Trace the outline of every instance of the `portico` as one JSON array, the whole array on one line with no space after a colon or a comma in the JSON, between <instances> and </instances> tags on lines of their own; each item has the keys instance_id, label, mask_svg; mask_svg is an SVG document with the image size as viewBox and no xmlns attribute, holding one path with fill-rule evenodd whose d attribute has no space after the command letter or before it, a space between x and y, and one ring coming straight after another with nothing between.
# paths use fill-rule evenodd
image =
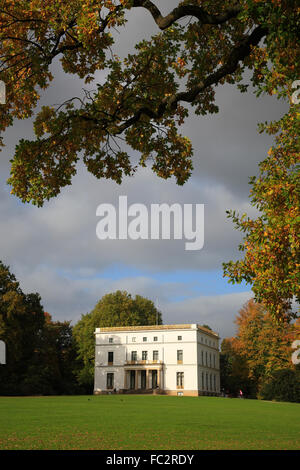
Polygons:
<instances>
[{"instance_id":1,"label":"portico","mask_svg":"<svg viewBox=\"0 0 300 470\"><path fill-rule=\"evenodd\" d=\"M163 364L147 364L133 365L125 364L124 369L124 391L129 390L151 390L163 388L162 380L162 376Z\"/></svg>"}]
</instances>

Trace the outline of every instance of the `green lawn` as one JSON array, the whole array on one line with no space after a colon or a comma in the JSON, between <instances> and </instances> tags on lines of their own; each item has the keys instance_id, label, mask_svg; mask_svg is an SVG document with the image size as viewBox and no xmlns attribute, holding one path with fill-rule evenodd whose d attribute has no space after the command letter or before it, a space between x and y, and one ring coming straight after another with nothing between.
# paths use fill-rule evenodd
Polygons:
<instances>
[{"instance_id":1,"label":"green lawn","mask_svg":"<svg viewBox=\"0 0 300 470\"><path fill-rule=\"evenodd\" d=\"M149 449L179 450L196 449L285 449L300 449L300 404L268 402L210 397L183 397L118 395L112 396L17 397L0 397L0 449L126 449L130 450Z\"/></svg>"}]
</instances>

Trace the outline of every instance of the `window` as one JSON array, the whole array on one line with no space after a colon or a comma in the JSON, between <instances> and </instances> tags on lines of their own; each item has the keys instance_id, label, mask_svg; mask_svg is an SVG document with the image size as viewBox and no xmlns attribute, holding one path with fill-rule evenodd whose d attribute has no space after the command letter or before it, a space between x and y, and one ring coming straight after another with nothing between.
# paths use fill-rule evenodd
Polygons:
<instances>
[{"instance_id":1,"label":"window","mask_svg":"<svg viewBox=\"0 0 300 470\"><path fill-rule=\"evenodd\" d=\"M211 352L209 356L210 356L210 367L212 367L212 361Z\"/></svg>"},{"instance_id":2,"label":"window","mask_svg":"<svg viewBox=\"0 0 300 470\"><path fill-rule=\"evenodd\" d=\"M113 389L114 387L114 373L107 373L107 389Z\"/></svg>"},{"instance_id":3,"label":"window","mask_svg":"<svg viewBox=\"0 0 300 470\"><path fill-rule=\"evenodd\" d=\"M136 342L136 337L132 337L132 342Z\"/></svg>"},{"instance_id":4,"label":"window","mask_svg":"<svg viewBox=\"0 0 300 470\"><path fill-rule=\"evenodd\" d=\"M142 351L142 360L147 360L148 354L148 352L146 351Z\"/></svg>"},{"instance_id":5,"label":"window","mask_svg":"<svg viewBox=\"0 0 300 470\"><path fill-rule=\"evenodd\" d=\"M143 342L146 342L147 341L147 337L143 337Z\"/></svg>"},{"instance_id":6,"label":"window","mask_svg":"<svg viewBox=\"0 0 300 470\"><path fill-rule=\"evenodd\" d=\"M208 366L208 355L206 351L206 366Z\"/></svg>"},{"instance_id":7,"label":"window","mask_svg":"<svg viewBox=\"0 0 300 470\"><path fill-rule=\"evenodd\" d=\"M178 341L181 341L182 340L182 336L178 336Z\"/></svg>"},{"instance_id":8,"label":"window","mask_svg":"<svg viewBox=\"0 0 300 470\"><path fill-rule=\"evenodd\" d=\"M214 364L214 368L216 368L216 357L214 353L213 358Z\"/></svg>"},{"instance_id":9,"label":"window","mask_svg":"<svg viewBox=\"0 0 300 470\"><path fill-rule=\"evenodd\" d=\"M156 335L153 339L153 341L158 341L158 337Z\"/></svg>"},{"instance_id":10,"label":"window","mask_svg":"<svg viewBox=\"0 0 300 470\"><path fill-rule=\"evenodd\" d=\"M204 378L204 374L202 371L202 390L206 389L205 388Z\"/></svg>"},{"instance_id":11,"label":"window","mask_svg":"<svg viewBox=\"0 0 300 470\"><path fill-rule=\"evenodd\" d=\"M159 356L159 355L157 350L154 350L153 353L153 361L157 361Z\"/></svg>"},{"instance_id":12,"label":"window","mask_svg":"<svg viewBox=\"0 0 300 470\"><path fill-rule=\"evenodd\" d=\"M183 350L177 350L177 363L182 363L183 361Z\"/></svg>"},{"instance_id":13,"label":"window","mask_svg":"<svg viewBox=\"0 0 300 470\"><path fill-rule=\"evenodd\" d=\"M184 372L177 372L176 377L177 388L183 388L184 386Z\"/></svg>"},{"instance_id":14,"label":"window","mask_svg":"<svg viewBox=\"0 0 300 470\"><path fill-rule=\"evenodd\" d=\"M201 350L201 365L204 365L204 359L203 354L203 350Z\"/></svg>"},{"instance_id":15,"label":"window","mask_svg":"<svg viewBox=\"0 0 300 470\"><path fill-rule=\"evenodd\" d=\"M131 354L131 361L137 361L137 351L132 351Z\"/></svg>"},{"instance_id":16,"label":"window","mask_svg":"<svg viewBox=\"0 0 300 470\"><path fill-rule=\"evenodd\" d=\"M108 364L113 364L113 352L108 352Z\"/></svg>"},{"instance_id":17,"label":"window","mask_svg":"<svg viewBox=\"0 0 300 470\"><path fill-rule=\"evenodd\" d=\"M113 343L113 338L111 336L109 339L109 343Z\"/></svg>"}]
</instances>

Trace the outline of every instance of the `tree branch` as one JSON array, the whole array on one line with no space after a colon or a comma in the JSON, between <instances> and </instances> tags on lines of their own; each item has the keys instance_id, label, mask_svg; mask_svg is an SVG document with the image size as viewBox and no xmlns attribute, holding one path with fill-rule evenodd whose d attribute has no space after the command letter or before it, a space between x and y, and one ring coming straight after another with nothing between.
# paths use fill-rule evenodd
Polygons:
<instances>
[{"instance_id":1,"label":"tree branch","mask_svg":"<svg viewBox=\"0 0 300 470\"><path fill-rule=\"evenodd\" d=\"M234 6L230 8L223 13L219 15L212 15L207 13L202 7L195 5L182 5L173 9L169 14L163 17L160 11L155 4L154 4L149 0L133 0L133 7L142 7L148 10L152 16L158 27L162 30L166 29L178 20L186 16L192 16L198 19L201 23L214 25L223 23L227 21L232 18L236 17L241 10L241 6Z\"/></svg>"},{"instance_id":2,"label":"tree branch","mask_svg":"<svg viewBox=\"0 0 300 470\"><path fill-rule=\"evenodd\" d=\"M152 119L157 119L162 118L167 109L176 109L177 105L180 101L191 103L195 100L200 93L210 86L216 84L227 75L234 73L238 66L239 62L247 57L251 51L251 46L257 45L264 36L268 33L268 29L266 27L258 26L250 35L243 38L232 50L226 63L216 71L210 75L196 86L187 91L174 94L174 95L163 100L156 111L147 107L142 107L129 119L119 126L118 133L121 133L140 119L143 114L146 115Z\"/></svg>"}]
</instances>

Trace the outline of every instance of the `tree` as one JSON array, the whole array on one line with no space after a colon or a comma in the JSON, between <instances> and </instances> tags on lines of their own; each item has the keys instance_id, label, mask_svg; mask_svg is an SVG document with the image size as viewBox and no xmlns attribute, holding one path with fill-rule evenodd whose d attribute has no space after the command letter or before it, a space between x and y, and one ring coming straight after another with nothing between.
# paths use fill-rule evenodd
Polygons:
<instances>
[{"instance_id":1,"label":"tree","mask_svg":"<svg viewBox=\"0 0 300 470\"><path fill-rule=\"evenodd\" d=\"M287 369L277 370L267 379L265 383L263 383L260 391L260 395L262 399L269 400L281 401L296 402L300 403L300 369L296 367L295 370Z\"/></svg>"},{"instance_id":2,"label":"tree","mask_svg":"<svg viewBox=\"0 0 300 470\"><path fill-rule=\"evenodd\" d=\"M235 322L238 327L237 336L231 339L230 343L235 355L239 356L245 360L248 371L248 378L255 382L257 393L263 383L271 377L276 370L287 369L294 370L295 367L291 359L293 351L291 347L293 341L299 336L300 330L300 325L298 321L293 324L288 322L276 323L266 308L252 299L240 310Z\"/></svg>"},{"instance_id":3,"label":"tree","mask_svg":"<svg viewBox=\"0 0 300 470\"><path fill-rule=\"evenodd\" d=\"M43 311L39 294L24 294L21 289L15 277L5 265L0 260L0 339L6 343L6 364L0 367L0 394L15 395L41 394L45 395L78 393L80 389L77 382L76 369L78 367L77 352L70 322L53 322L50 315Z\"/></svg>"},{"instance_id":4,"label":"tree","mask_svg":"<svg viewBox=\"0 0 300 470\"><path fill-rule=\"evenodd\" d=\"M288 99L292 85L299 78L300 14L296 0L181 0L165 17L151 0L47 0L2 0L0 11L0 77L7 85L7 104L0 107L0 131L5 130L14 120L32 116L39 99L38 89L48 88L52 79L50 67L56 57L60 59L64 72L75 74L87 83L95 81L96 71L106 70L105 83L95 83L96 91L86 91L56 107L43 106L34 121L35 140L20 140L13 157L9 182L13 193L24 202L31 202L40 206L47 200L58 195L63 187L70 184L80 155L89 171L98 178L108 178L120 184L124 175L133 175L137 167L127 148L140 153L140 166L152 165L152 169L160 178L174 177L180 186L187 181L192 171L193 147L188 137L181 135L179 129L193 107L197 116L219 111L215 101L215 88L226 83L235 84L245 93L249 84L243 83L243 71L251 70L251 81L258 96L262 93L276 94L278 98ZM295 160L299 158L297 147L299 128L299 115L296 106L281 122L283 132L281 150L264 162L261 168L268 175L255 181L252 200L262 212L262 217L254 221L238 218L234 213L230 213L238 227L247 233L244 247L249 252L244 261L225 264L225 274L234 282L251 281L256 300L265 303L275 318L282 319L289 315L293 295L298 298L299 244L295 236L299 227L299 211L294 204L298 179ZM153 18L154 24L160 31L151 38L136 44L136 52L121 60L113 49L115 28L123 29L134 8L142 9ZM288 153L293 143L294 147L291 160Z\"/></svg>"},{"instance_id":5,"label":"tree","mask_svg":"<svg viewBox=\"0 0 300 470\"><path fill-rule=\"evenodd\" d=\"M226 338L221 342L220 365L220 376L221 388L225 393L235 397L238 396L239 391L242 390L244 396L252 398L256 396L256 387L255 380L249 376L249 370L246 358L241 355L235 348L235 338Z\"/></svg>"},{"instance_id":6,"label":"tree","mask_svg":"<svg viewBox=\"0 0 300 470\"><path fill-rule=\"evenodd\" d=\"M6 343L6 364L0 368L0 393L5 394L26 394L28 390L26 383L30 367L37 357L39 347L41 343L44 320L44 313L40 301L40 296L37 294L24 294L21 289L14 275L10 272L9 268L0 261L0 338Z\"/></svg>"},{"instance_id":7,"label":"tree","mask_svg":"<svg viewBox=\"0 0 300 470\"><path fill-rule=\"evenodd\" d=\"M91 312L83 315L73 329L73 334L77 344L78 352L78 356L81 361L82 366L78 374L79 383L86 386L86 391L91 391L93 386L94 372L95 342L95 338L94 333L96 328L103 327L125 326L148 325L162 324L162 319L161 312L158 311L152 301L148 299L138 295L134 299L130 294L125 291L116 291L116 292L104 295L99 301Z\"/></svg>"},{"instance_id":8,"label":"tree","mask_svg":"<svg viewBox=\"0 0 300 470\"><path fill-rule=\"evenodd\" d=\"M174 177L178 184L184 184L191 174L193 149L190 140L179 133L178 128L187 116L190 104L199 116L219 111L215 103L215 86L236 82L243 93L248 85L241 83L245 68L252 70L252 81L257 93L281 90L279 96L286 96L286 87L299 78L299 9L296 1L228 0L180 0L165 17L151 0L47 0L2 0L0 11L0 77L7 85L7 104L1 107L1 130L12 124L14 118L22 119L32 116L39 99L38 89L48 87L52 79L50 67L55 58L59 58L65 73L75 74L88 83L94 80L96 71L105 70L108 76L103 84L96 83L97 90L66 101L56 108L46 106L37 114L34 126L36 141L20 140L12 161L11 178L12 192L24 201L42 205L45 200L57 195L63 187L71 183L80 152L89 171L99 178L109 178L120 183L124 175L133 175L136 167L122 142L141 154L139 164L144 167L150 160L154 172L161 178ZM133 8L143 9L152 19L160 31L151 38L136 44L136 52L121 60L112 48L114 43L113 35L115 28L124 28Z\"/></svg>"},{"instance_id":9,"label":"tree","mask_svg":"<svg viewBox=\"0 0 300 470\"><path fill-rule=\"evenodd\" d=\"M36 383L40 383L40 393L47 394L75 394L80 392L80 388L78 384L76 375L79 365L77 358L77 352L75 340L73 336L72 326L69 321L59 322L61 321L53 321L50 314L45 312L45 321L43 331L42 340L36 362L32 367L34 374L31 378L31 382L36 386Z\"/></svg>"},{"instance_id":10,"label":"tree","mask_svg":"<svg viewBox=\"0 0 300 470\"><path fill-rule=\"evenodd\" d=\"M228 211L228 216L233 219L236 228L245 233L242 244L238 247L242 251L246 251L244 257L236 262L223 263L224 269L224 275L228 277L232 283L239 283L243 280L251 284L257 302L263 302L268 310L277 320L282 321L297 317L297 313L292 309L292 301L300 302L300 241L299 237L300 229L300 174L299 170L300 144L299 140L300 130L299 107L292 106L289 113L279 121L266 125L261 126L261 130L266 129L269 134L279 133L276 138L277 146L270 148L268 157L259 165L260 171L258 178L251 178L251 204L259 210L261 214L257 219L253 220L244 213L241 217L233 211Z\"/></svg>"}]
</instances>

